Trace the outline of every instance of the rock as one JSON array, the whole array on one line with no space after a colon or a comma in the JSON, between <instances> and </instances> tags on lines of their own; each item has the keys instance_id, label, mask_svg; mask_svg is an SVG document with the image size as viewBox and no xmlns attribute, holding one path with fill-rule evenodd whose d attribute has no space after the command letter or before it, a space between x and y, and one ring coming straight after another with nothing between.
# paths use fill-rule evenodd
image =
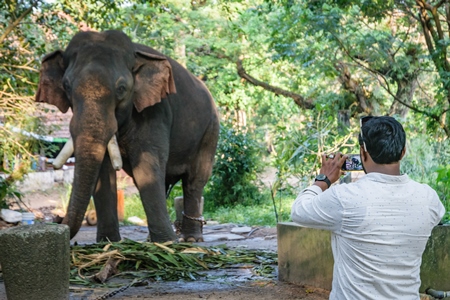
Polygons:
<instances>
[{"instance_id":1,"label":"rock","mask_svg":"<svg viewBox=\"0 0 450 300\"><path fill-rule=\"evenodd\" d=\"M231 229L231 233L243 234L251 232L252 228L247 226L243 226L245 227L236 227Z\"/></svg>"},{"instance_id":2,"label":"rock","mask_svg":"<svg viewBox=\"0 0 450 300\"><path fill-rule=\"evenodd\" d=\"M9 223L14 223L21 222L22 220L22 213L8 209L1 209L1 218L5 221Z\"/></svg>"},{"instance_id":3,"label":"rock","mask_svg":"<svg viewBox=\"0 0 450 300\"><path fill-rule=\"evenodd\" d=\"M65 212L61 209L53 209L52 211L51 209L52 218L54 223L61 224L65 216Z\"/></svg>"},{"instance_id":4,"label":"rock","mask_svg":"<svg viewBox=\"0 0 450 300\"><path fill-rule=\"evenodd\" d=\"M222 234L212 234L204 235L204 240L205 242L220 241L221 241L242 240L246 238L244 236L229 233L226 233Z\"/></svg>"},{"instance_id":5,"label":"rock","mask_svg":"<svg viewBox=\"0 0 450 300\"><path fill-rule=\"evenodd\" d=\"M56 216L58 216L62 218L64 218L65 214L65 212L61 209L55 209L51 210L51 213Z\"/></svg>"},{"instance_id":6,"label":"rock","mask_svg":"<svg viewBox=\"0 0 450 300\"><path fill-rule=\"evenodd\" d=\"M132 216L134 217L130 217L126 220L129 222L133 224L141 226L145 226L147 225L145 221L136 216Z\"/></svg>"},{"instance_id":7,"label":"rock","mask_svg":"<svg viewBox=\"0 0 450 300\"><path fill-rule=\"evenodd\" d=\"M8 228L14 226L14 224L8 223L2 220L0 220L0 230Z\"/></svg>"}]
</instances>

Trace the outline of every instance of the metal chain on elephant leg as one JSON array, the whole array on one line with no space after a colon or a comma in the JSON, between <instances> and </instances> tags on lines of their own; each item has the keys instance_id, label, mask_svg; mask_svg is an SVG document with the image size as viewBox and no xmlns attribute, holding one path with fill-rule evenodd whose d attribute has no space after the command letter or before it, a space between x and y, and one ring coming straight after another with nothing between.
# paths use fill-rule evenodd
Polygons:
<instances>
[{"instance_id":1,"label":"metal chain on elephant leg","mask_svg":"<svg viewBox=\"0 0 450 300\"><path fill-rule=\"evenodd\" d=\"M123 286L115 290L107 292L104 294L94 299L95 300L103 300L114 296L119 293L120 293L133 286L137 286L142 285L145 283L145 280L141 279L134 279L130 284Z\"/></svg>"},{"instance_id":2,"label":"metal chain on elephant leg","mask_svg":"<svg viewBox=\"0 0 450 300\"><path fill-rule=\"evenodd\" d=\"M184 217L191 220L197 221L201 223L201 228L203 228L203 225L207 224L207 223L203 216L198 217L194 217L186 215L183 210L182 213L183 217Z\"/></svg>"},{"instance_id":3,"label":"metal chain on elephant leg","mask_svg":"<svg viewBox=\"0 0 450 300\"><path fill-rule=\"evenodd\" d=\"M174 222L174 226L176 231L176 235L179 235L181 232L182 226L182 222L177 220Z\"/></svg>"}]
</instances>

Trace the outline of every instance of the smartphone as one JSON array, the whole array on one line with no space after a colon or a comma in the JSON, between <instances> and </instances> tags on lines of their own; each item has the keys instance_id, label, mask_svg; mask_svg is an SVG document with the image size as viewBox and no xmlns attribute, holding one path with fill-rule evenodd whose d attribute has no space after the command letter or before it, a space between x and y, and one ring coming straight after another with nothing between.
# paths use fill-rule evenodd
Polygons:
<instances>
[{"instance_id":1,"label":"smartphone","mask_svg":"<svg viewBox=\"0 0 450 300\"><path fill-rule=\"evenodd\" d=\"M347 154L348 156L341 169L344 171L362 171L363 169L362 163L361 161L360 154Z\"/></svg>"}]
</instances>

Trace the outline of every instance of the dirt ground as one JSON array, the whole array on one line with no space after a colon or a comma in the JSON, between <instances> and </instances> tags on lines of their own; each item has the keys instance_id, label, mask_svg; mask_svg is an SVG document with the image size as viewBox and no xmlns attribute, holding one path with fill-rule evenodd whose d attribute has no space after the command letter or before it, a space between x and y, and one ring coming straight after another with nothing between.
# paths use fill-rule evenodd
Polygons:
<instances>
[{"instance_id":1,"label":"dirt ground","mask_svg":"<svg viewBox=\"0 0 450 300\"><path fill-rule=\"evenodd\" d=\"M185 299L256 299L260 300L271 299L292 299L321 300L328 299L329 291L322 290L314 287L297 285L278 281L275 273L272 278L265 278L252 274L251 268L231 268L205 273L205 276L195 281L161 282L144 281L138 286L133 286L114 295L105 295L109 293L113 294L116 289L100 288L92 288L70 285L70 300L117 299L168 299L172 300ZM217 238L218 234L230 234L231 229L237 226L236 224L220 224L204 226L205 242L197 244L204 246L211 246L217 244L225 244L229 247L235 247L253 249L259 249L277 252L276 228L264 227L253 227L251 234L241 234L244 238L235 240ZM51 208L60 206L65 193L65 189L57 187L51 190L28 193L24 195L24 202L31 207L38 216L40 212L44 216L50 214ZM121 230L121 236L136 240L145 240L148 232L145 226L123 226ZM73 238L79 243L95 243L95 227L83 226L78 234ZM4 284L0 281L0 299L7 299ZM115 283L128 284L131 280L118 279ZM133 187L126 189L126 193L133 193L137 191Z\"/></svg>"},{"instance_id":2,"label":"dirt ground","mask_svg":"<svg viewBox=\"0 0 450 300\"><path fill-rule=\"evenodd\" d=\"M167 284L149 286L144 288L140 287L128 290L111 298L112 299L150 299L173 300L198 299L209 299L214 300L218 299L235 300L271 300L275 299L280 300L303 299L308 300L323 300L328 299L329 292L310 287L302 286L273 281L267 282L260 282L255 281L239 284L229 284L224 287L218 287L217 284L207 285L199 283L175 283L173 287ZM84 298L87 299L96 299L94 298Z\"/></svg>"}]
</instances>

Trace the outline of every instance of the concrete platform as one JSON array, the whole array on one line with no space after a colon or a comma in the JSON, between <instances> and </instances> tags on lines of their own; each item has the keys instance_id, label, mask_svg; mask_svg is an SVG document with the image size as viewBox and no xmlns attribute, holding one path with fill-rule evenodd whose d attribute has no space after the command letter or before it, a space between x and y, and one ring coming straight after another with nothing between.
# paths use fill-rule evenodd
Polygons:
<instances>
[{"instance_id":1,"label":"concrete platform","mask_svg":"<svg viewBox=\"0 0 450 300\"><path fill-rule=\"evenodd\" d=\"M334 262L331 249L331 233L328 231L301 227L291 222L279 223L277 228L278 236L278 277L280 281L313 286L329 290L331 290L333 266ZM450 291L450 226L446 225L441 225L434 228L423 255L421 269L421 278L422 284L420 290L421 294L428 288L444 291Z\"/></svg>"}]
</instances>

